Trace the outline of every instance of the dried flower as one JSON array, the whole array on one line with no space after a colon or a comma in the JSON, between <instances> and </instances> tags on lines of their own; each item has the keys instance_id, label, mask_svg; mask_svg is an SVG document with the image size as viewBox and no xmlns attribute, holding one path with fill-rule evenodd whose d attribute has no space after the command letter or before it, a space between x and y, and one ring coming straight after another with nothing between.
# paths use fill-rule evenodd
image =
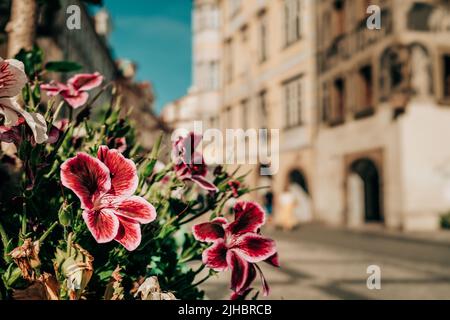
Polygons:
<instances>
[{"instance_id":1,"label":"dried flower","mask_svg":"<svg viewBox=\"0 0 450 320\"><path fill-rule=\"evenodd\" d=\"M173 293L169 292L162 292L159 283L158 279L155 275L146 279L139 287L137 291L134 296L138 297L142 300L177 300Z\"/></svg>"},{"instance_id":2,"label":"dried flower","mask_svg":"<svg viewBox=\"0 0 450 320\"><path fill-rule=\"evenodd\" d=\"M56 279L52 274L45 273L35 280L31 285L24 289L18 290L20 289L13 290L13 298L16 300L59 300L59 285Z\"/></svg>"},{"instance_id":3,"label":"dried flower","mask_svg":"<svg viewBox=\"0 0 450 320\"><path fill-rule=\"evenodd\" d=\"M39 241L32 242L32 239L25 239L24 244L14 249L10 253L10 255L21 271L23 278L27 280L31 281L35 280L35 274L34 269L40 266L40 261L38 256L40 247Z\"/></svg>"},{"instance_id":4,"label":"dried flower","mask_svg":"<svg viewBox=\"0 0 450 320\"><path fill-rule=\"evenodd\" d=\"M54 261L54 266L57 274L66 281L66 287L70 300L78 300L92 277L93 271L93 267L92 263L94 259L87 251L77 244L73 244L67 252L57 248L56 258Z\"/></svg>"},{"instance_id":5,"label":"dried flower","mask_svg":"<svg viewBox=\"0 0 450 320\"><path fill-rule=\"evenodd\" d=\"M121 269L118 265L115 270L113 272L111 276L111 279L107 286L105 291L104 298L106 300L123 300L124 296L124 289L121 284L123 279L122 275L120 273Z\"/></svg>"}]
</instances>

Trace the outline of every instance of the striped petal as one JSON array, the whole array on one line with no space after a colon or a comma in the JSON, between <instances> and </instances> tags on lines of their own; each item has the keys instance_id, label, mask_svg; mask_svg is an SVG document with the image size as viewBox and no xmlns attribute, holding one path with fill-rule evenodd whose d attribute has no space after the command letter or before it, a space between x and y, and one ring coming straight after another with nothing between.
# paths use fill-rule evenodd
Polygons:
<instances>
[{"instance_id":1,"label":"striped petal","mask_svg":"<svg viewBox=\"0 0 450 320\"><path fill-rule=\"evenodd\" d=\"M119 227L119 221L113 211L108 209L103 209L98 211L91 211L85 210L83 213L83 218L89 230L92 234L95 239L98 243L104 243L112 241L116 237L118 233Z\"/></svg>"},{"instance_id":2,"label":"striped petal","mask_svg":"<svg viewBox=\"0 0 450 320\"><path fill-rule=\"evenodd\" d=\"M129 219L124 218L119 216L118 217L120 224L117 235L115 238L115 240L125 247L129 251L133 251L140 245L141 241L141 230L139 224Z\"/></svg>"},{"instance_id":3,"label":"striped petal","mask_svg":"<svg viewBox=\"0 0 450 320\"><path fill-rule=\"evenodd\" d=\"M231 290L236 291L234 292L239 292L243 291L246 287L245 286L249 277L250 273L250 267L249 263L238 254L232 250L229 250L226 257L227 263L230 267L232 272L231 275Z\"/></svg>"},{"instance_id":4,"label":"striped petal","mask_svg":"<svg viewBox=\"0 0 450 320\"><path fill-rule=\"evenodd\" d=\"M235 205L233 209L235 213L235 221L229 224L227 230L234 234L241 234L249 232L257 232L260 227L265 223L265 215L264 211L261 206L254 202L239 201Z\"/></svg>"},{"instance_id":5,"label":"striped petal","mask_svg":"<svg viewBox=\"0 0 450 320\"><path fill-rule=\"evenodd\" d=\"M225 234L224 227L222 227L228 223L225 218L217 218L209 222L198 224L193 226L193 234L196 240L204 242L213 242L220 239L223 239Z\"/></svg>"},{"instance_id":6,"label":"striped petal","mask_svg":"<svg viewBox=\"0 0 450 320\"><path fill-rule=\"evenodd\" d=\"M136 166L132 160L125 158L117 149L110 149L106 146L100 146L98 153L98 159L104 163L108 167L111 174L111 189L109 194L120 197L128 197L134 194L138 185L138 179Z\"/></svg>"},{"instance_id":7,"label":"striped petal","mask_svg":"<svg viewBox=\"0 0 450 320\"><path fill-rule=\"evenodd\" d=\"M62 90L60 94L64 99L72 108L76 109L84 105L87 101L89 97L88 93L83 91L69 90Z\"/></svg>"},{"instance_id":8,"label":"striped petal","mask_svg":"<svg viewBox=\"0 0 450 320\"><path fill-rule=\"evenodd\" d=\"M99 160L85 153L78 153L76 157L66 160L61 166L61 180L63 185L71 190L79 197L83 209L92 209L94 199L99 199L104 194L110 190L111 186L110 173L108 168Z\"/></svg>"},{"instance_id":9,"label":"striped petal","mask_svg":"<svg viewBox=\"0 0 450 320\"><path fill-rule=\"evenodd\" d=\"M248 233L241 236L233 242L233 246L229 249L232 249L239 253L245 260L252 263L256 263L268 259L276 253L276 249L275 242L271 239L262 236L254 233Z\"/></svg>"},{"instance_id":10,"label":"striped petal","mask_svg":"<svg viewBox=\"0 0 450 320\"><path fill-rule=\"evenodd\" d=\"M227 259L227 254L228 250L226 246L224 241L221 239L216 241L213 245L204 251L203 250L202 259L203 263L208 267L216 271L222 271L226 270L228 266Z\"/></svg>"},{"instance_id":11,"label":"striped petal","mask_svg":"<svg viewBox=\"0 0 450 320\"><path fill-rule=\"evenodd\" d=\"M144 198L137 196L132 196L120 202L117 207L115 211L117 215L127 218L132 221L143 224L149 223L155 220L156 216L156 211L154 207L148 202Z\"/></svg>"},{"instance_id":12,"label":"striped petal","mask_svg":"<svg viewBox=\"0 0 450 320\"><path fill-rule=\"evenodd\" d=\"M100 86L103 81L103 77L100 73L96 72L92 74L78 74L74 76L68 80L68 84L72 86L74 89L82 91L87 91L95 88L99 86Z\"/></svg>"}]
</instances>

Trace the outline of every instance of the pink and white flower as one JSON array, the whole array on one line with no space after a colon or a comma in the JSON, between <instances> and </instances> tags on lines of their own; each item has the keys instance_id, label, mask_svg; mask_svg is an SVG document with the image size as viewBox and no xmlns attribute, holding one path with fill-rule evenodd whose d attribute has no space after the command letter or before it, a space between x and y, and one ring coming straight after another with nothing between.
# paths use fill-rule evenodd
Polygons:
<instances>
[{"instance_id":1,"label":"pink and white flower","mask_svg":"<svg viewBox=\"0 0 450 320\"><path fill-rule=\"evenodd\" d=\"M117 150L102 146L98 150L97 159L85 153L79 153L74 157L64 162L61 167L61 176L62 184L73 191L80 198L83 216L88 228L98 243L104 243L115 240L122 244L127 250L132 251L138 247L141 241L141 233L140 224L148 224L156 219L156 209L143 198L134 195L138 184L138 178L135 163L131 160L127 159Z\"/></svg>"},{"instance_id":2,"label":"pink and white flower","mask_svg":"<svg viewBox=\"0 0 450 320\"><path fill-rule=\"evenodd\" d=\"M42 90L46 91L48 96L53 96L60 95L72 108L76 109L84 105L87 101L89 97L88 91L100 86L103 81L103 76L97 72L91 74L78 74L69 79L66 84L58 82L52 82L48 84L42 84L41 87Z\"/></svg>"},{"instance_id":3,"label":"pink and white flower","mask_svg":"<svg viewBox=\"0 0 450 320\"><path fill-rule=\"evenodd\" d=\"M195 134L192 132L185 137L179 137L173 145L172 152L172 159L175 165L174 169L179 179L184 181L189 180L194 182L207 191L217 191L217 187L205 178L208 172L207 166L201 153L195 151L202 139L200 135Z\"/></svg>"},{"instance_id":4,"label":"pink and white flower","mask_svg":"<svg viewBox=\"0 0 450 320\"><path fill-rule=\"evenodd\" d=\"M193 235L198 241L214 243L210 247L203 252L202 257L203 263L208 267L216 271L223 271L231 269L231 289L234 291L233 298L243 295L247 292L255 278L258 270L263 286L264 295L268 295L269 291L268 285L259 267L256 263L263 261L279 267L277 252L275 243L272 239L262 236L258 233L260 228L265 222L265 214L262 208L257 204L253 202L244 202L240 201L234 206L235 220L230 223L224 217L218 217L210 222L198 224L193 227Z\"/></svg>"},{"instance_id":5,"label":"pink and white flower","mask_svg":"<svg viewBox=\"0 0 450 320\"><path fill-rule=\"evenodd\" d=\"M0 56L0 115L2 115L4 119L3 123L4 131L20 124L20 116L24 119L31 130L33 134L34 138L37 143L43 143L48 139L47 132L47 125L43 116L38 113L30 113L21 108L17 100L17 96L21 94L22 89L26 84L28 80L24 70L24 66L22 62L14 59L4 60Z\"/></svg>"}]
</instances>

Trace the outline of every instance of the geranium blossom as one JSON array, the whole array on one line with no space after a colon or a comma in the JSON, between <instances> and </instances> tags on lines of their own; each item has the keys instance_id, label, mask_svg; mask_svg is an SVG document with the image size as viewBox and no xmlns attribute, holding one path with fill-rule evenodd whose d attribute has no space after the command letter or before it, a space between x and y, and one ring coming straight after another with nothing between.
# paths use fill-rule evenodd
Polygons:
<instances>
[{"instance_id":1,"label":"geranium blossom","mask_svg":"<svg viewBox=\"0 0 450 320\"><path fill-rule=\"evenodd\" d=\"M195 151L202 138L192 132L185 137L178 138L173 145L172 154L172 159L175 164L175 171L179 179L186 181L189 180L194 182L204 189L210 191L218 191L215 185L205 179L208 172L207 166L201 153Z\"/></svg>"},{"instance_id":2,"label":"geranium blossom","mask_svg":"<svg viewBox=\"0 0 450 320\"><path fill-rule=\"evenodd\" d=\"M38 144L43 143L48 139L46 121L42 115L37 113L30 113L22 109L18 102L16 97L21 93L22 89L26 84L28 80L24 71L24 64L16 59L4 60L0 56L0 115L4 117L3 132L7 131L13 127L18 125L21 117L25 120L32 132L35 140Z\"/></svg>"},{"instance_id":3,"label":"geranium blossom","mask_svg":"<svg viewBox=\"0 0 450 320\"><path fill-rule=\"evenodd\" d=\"M61 167L61 176L62 184L73 191L80 199L83 212L83 217L91 233L98 243L105 243L114 239L123 245L127 250L131 251L137 248L141 241L141 235L140 224L146 224L152 222L156 217L155 208L142 197L134 196L138 183L138 178L134 162L125 158L117 149L110 149L105 146L101 146L98 151L97 158L91 156L85 153L78 153L76 157L66 160Z\"/></svg>"},{"instance_id":4,"label":"geranium blossom","mask_svg":"<svg viewBox=\"0 0 450 320\"><path fill-rule=\"evenodd\" d=\"M267 262L275 266L279 266L275 243L273 240L258 234L260 227L265 223L265 215L263 209L257 204L253 202L244 202L240 201L234 206L235 220L230 223L224 217L218 217L210 222L198 224L193 227L193 231L194 237L199 241L214 243L202 253L203 264L212 269L218 271L224 271L231 268L231 289L234 291L233 298L243 295L249 290L251 284L256 277L257 271L260 273L264 291L264 295L268 295L269 288L260 268L256 263L263 261Z\"/></svg>"},{"instance_id":5,"label":"geranium blossom","mask_svg":"<svg viewBox=\"0 0 450 320\"><path fill-rule=\"evenodd\" d=\"M69 105L75 109L80 107L84 105L87 101L89 97L88 91L100 86L103 81L103 76L97 72L91 74L78 74L69 79L66 84L61 83L57 82L53 82L46 84L41 85L41 89L47 92L47 96L53 96L60 95Z\"/></svg>"}]
</instances>

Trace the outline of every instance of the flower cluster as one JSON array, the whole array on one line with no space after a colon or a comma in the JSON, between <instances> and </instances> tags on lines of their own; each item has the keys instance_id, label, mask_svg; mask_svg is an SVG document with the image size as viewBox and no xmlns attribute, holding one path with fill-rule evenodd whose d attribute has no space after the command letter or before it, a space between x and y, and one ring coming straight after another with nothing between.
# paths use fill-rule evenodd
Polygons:
<instances>
[{"instance_id":1,"label":"flower cluster","mask_svg":"<svg viewBox=\"0 0 450 320\"><path fill-rule=\"evenodd\" d=\"M174 140L170 154L159 157L163 136L158 138L151 152L142 148L137 142L135 129L121 108L116 90L111 90L115 103L105 107L96 119L87 112L95 107L96 98L89 100L89 92L102 84L105 78L97 72L75 74L65 83L53 81L45 82L42 76L50 72L74 72L76 64L65 61L44 64L42 51L38 48L22 52L15 59L0 60L0 186L0 249L0 297L8 299L35 299L54 300L103 299L110 300L133 299L150 300L201 299L204 293L198 287L214 273L210 271L204 279L198 279L205 266L216 271L231 270L232 299L247 297L259 272L265 296L270 291L258 263L263 261L278 267L278 257L274 241L259 234L266 218L263 209L254 202L237 202L234 207L234 221L230 222L222 216L222 210L230 199L240 197L249 191L244 183L245 175L228 174L224 167L217 167L211 174L200 149L202 137L192 132ZM212 221L195 225L192 231L183 226L207 215L215 217ZM108 83L99 91L100 95L114 85ZM194 261L204 262L201 268L192 268ZM41 92L46 92L48 97L42 100ZM205 242L213 244L207 249Z\"/></svg>"},{"instance_id":2,"label":"flower cluster","mask_svg":"<svg viewBox=\"0 0 450 320\"><path fill-rule=\"evenodd\" d=\"M220 271L231 270L231 288L233 292L232 298L235 299L241 296L245 296L251 290L250 286L255 279L257 270L260 274L263 286L263 291L266 296L269 294L269 288L260 268L256 263L264 261L274 266L279 266L275 242L272 240L259 234L260 227L264 225L265 219L265 214L262 208L257 204L253 202L240 202L236 203L233 209L235 217L234 222L229 222L223 217L216 218L209 222L198 224L193 227L193 233L195 238L200 241L214 243L208 249L203 252L203 263L210 268L216 271Z\"/></svg>"}]
</instances>

